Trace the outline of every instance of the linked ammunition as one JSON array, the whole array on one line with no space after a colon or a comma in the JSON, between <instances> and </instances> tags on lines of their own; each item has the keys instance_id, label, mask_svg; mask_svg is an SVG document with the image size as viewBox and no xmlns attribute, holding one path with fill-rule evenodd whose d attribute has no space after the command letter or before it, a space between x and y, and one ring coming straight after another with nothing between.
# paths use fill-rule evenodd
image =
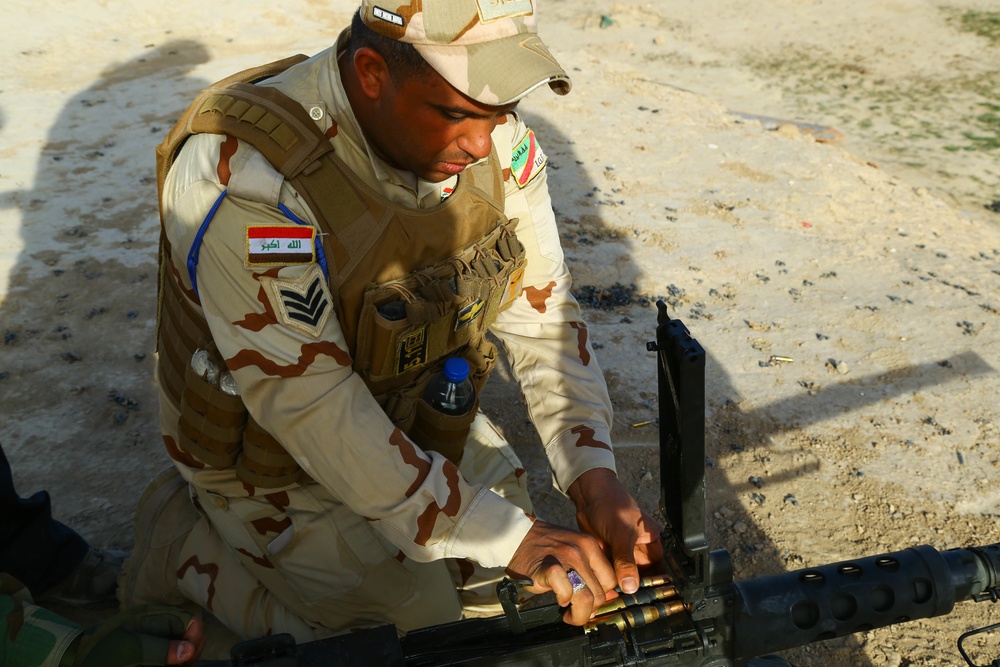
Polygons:
<instances>
[{"instance_id":1,"label":"linked ammunition","mask_svg":"<svg viewBox=\"0 0 1000 667\"><path fill-rule=\"evenodd\" d=\"M646 604L661 600L675 597L678 594L676 588L672 585L665 585L654 588L640 588L635 594L620 594L618 598L611 600L594 611L594 617L599 616L613 612L624 608Z\"/></svg>"},{"instance_id":2,"label":"linked ammunition","mask_svg":"<svg viewBox=\"0 0 1000 667\"><path fill-rule=\"evenodd\" d=\"M670 579L664 575L650 575L652 576L640 577L639 588L656 587L671 583Z\"/></svg>"},{"instance_id":3,"label":"linked ammunition","mask_svg":"<svg viewBox=\"0 0 1000 667\"><path fill-rule=\"evenodd\" d=\"M635 607L628 607L621 611L596 617L584 626L587 632L594 630L598 625L610 624L614 625L624 632L627 627L639 627L669 616L687 611L687 606L681 600L666 600L647 605Z\"/></svg>"}]
</instances>

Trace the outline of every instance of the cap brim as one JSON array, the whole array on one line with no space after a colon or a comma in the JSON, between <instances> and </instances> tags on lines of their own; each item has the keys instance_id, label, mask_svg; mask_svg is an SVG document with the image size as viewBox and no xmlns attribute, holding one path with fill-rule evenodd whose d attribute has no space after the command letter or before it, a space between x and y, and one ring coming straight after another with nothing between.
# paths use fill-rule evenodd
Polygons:
<instances>
[{"instance_id":1,"label":"cap brim","mask_svg":"<svg viewBox=\"0 0 1000 667\"><path fill-rule=\"evenodd\" d=\"M513 103L546 82L555 93L565 95L571 90L570 78L535 33L523 33L476 44L443 46L439 45L413 44L422 57L450 84L465 95L483 104L497 106Z\"/></svg>"}]
</instances>

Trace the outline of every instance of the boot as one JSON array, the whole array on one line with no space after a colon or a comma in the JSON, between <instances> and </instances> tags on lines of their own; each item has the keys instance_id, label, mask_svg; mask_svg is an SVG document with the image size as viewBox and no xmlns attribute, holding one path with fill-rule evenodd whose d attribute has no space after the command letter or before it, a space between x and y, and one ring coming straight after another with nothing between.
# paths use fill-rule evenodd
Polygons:
<instances>
[{"instance_id":1,"label":"boot","mask_svg":"<svg viewBox=\"0 0 1000 667\"><path fill-rule=\"evenodd\" d=\"M180 605L186 601L178 589L177 571L180 551L188 535L201 516L192 503L187 483L172 465L153 479L144 490L137 507L135 529L135 546L130 557L124 562L118 583L118 599L123 609L142 604Z\"/></svg>"},{"instance_id":2,"label":"boot","mask_svg":"<svg viewBox=\"0 0 1000 667\"><path fill-rule=\"evenodd\" d=\"M129 554L122 551L91 547L84 558L68 577L44 592L38 598L39 604L54 603L72 606L98 607L117 604L116 595L117 582L124 560Z\"/></svg>"}]
</instances>

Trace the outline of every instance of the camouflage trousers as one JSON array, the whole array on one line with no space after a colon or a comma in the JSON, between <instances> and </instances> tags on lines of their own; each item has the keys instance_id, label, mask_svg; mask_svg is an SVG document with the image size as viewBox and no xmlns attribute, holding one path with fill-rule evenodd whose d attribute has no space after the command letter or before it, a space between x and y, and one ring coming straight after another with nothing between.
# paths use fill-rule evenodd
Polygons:
<instances>
[{"instance_id":1,"label":"camouflage trousers","mask_svg":"<svg viewBox=\"0 0 1000 667\"><path fill-rule=\"evenodd\" d=\"M316 639L354 628L393 623L402 631L461 619L463 612L500 613L494 588L504 574L502 568L488 569L470 561L452 559L422 563L406 558L400 550L317 484L291 489L278 505L262 497L225 497L194 487L192 492L201 515L182 545L177 563L180 594L215 614L229 629L246 638L287 631L299 641ZM530 513L532 509L523 468L514 451L482 413L473 424L459 469L468 481L480 483Z\"/></svg>"},{"instance_id":2,"label":"camouflage trousers","mask_svg":"<svg viewBox=\"0 0 1000 667\"><path fill-rule=\"evenodd\" d=\"M54 667L59 664L62 656L82 631L78 626L45 609L35 606L28 590L18 581L5 573L0 572L0 665L14 667Z\"/></svg>"}]
</instances>

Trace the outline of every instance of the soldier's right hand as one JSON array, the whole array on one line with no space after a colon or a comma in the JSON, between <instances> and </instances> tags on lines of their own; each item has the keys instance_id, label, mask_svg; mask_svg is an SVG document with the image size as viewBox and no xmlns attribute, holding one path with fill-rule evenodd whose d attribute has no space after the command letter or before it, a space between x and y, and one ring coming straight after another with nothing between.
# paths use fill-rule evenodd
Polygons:
<instances>
[{"instance_id":1,"label":"soldier's right hand","mask_svg":"<svg viewBox=\"0 0 1000 667\"><path fill-rule=\"evenodd\" d=\"M181 639L173 639L169 641L167 659L167 665L182 665L191 664L200 657L206 643L203 623L200 618L194 616L189 620Z\"/></svg>"},{"instance_id":2,"label":"soldier's right hand","mask_svg":"<svg viewBox=\"0 0 1000 667\"><path fill-rule=\"evenodd\" d=\"M144 605L127 609L99 625L84 632L76 648L76 659L72 662L73 667L131 667L137 665L187 665L199 658L205 643L202 621L179 609L149 605Z\"/></svg>"},{"instance_id":3,"label":"soldier's right hand","mask_svg":"<svg viewBox=\"0 0 1000 667\"><path fill-rule=\"evenodd\" d=\"M507 567L508 576L519 579L529 579L534 583L526 589L535 594L553 591L560 606L570 606L562 618L569 624L582 626L590 619L593 611L604 603L617 584L616 574L597 540L588 535L539 520L535 522L519 546ZM574 570L585 585L575 590L569 574L569 570Z\"/></svg>"},{"instance_id":4,"label":"soldier's right hand","mask_svg":"<svg viewBox=\"0 0 1000 667\"><path fill-rule=\"evenodd\" d=\"M14 580L0 574L0 665L59 665L63 667L136 667L140 665L187 665L198 659L205 645L203 625L200 619L179 609L168 607L145 606L128 609L93 627L85 629L45 608L33 604L22 585L18 584L19 590L12 590Z\"/></svg>"}]
</instances>

